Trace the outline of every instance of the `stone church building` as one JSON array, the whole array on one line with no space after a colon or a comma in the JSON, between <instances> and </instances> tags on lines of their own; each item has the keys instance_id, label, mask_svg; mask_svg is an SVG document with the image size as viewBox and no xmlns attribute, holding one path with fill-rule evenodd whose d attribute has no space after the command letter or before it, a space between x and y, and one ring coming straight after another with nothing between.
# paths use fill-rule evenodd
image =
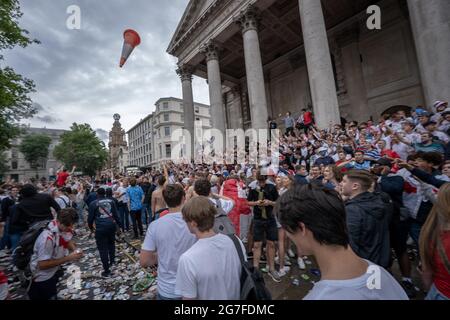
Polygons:
<instances>
[{"instance_id":1,"label":"stone church building","mask_svg":"<svg viewBox=\"0 0 450 320\"><path fill-rule=\"evenodd\" d=\"M169 53L178 58L178 72L182 82L186 129L193 130L193 108L192 75L208 79L213 127L220 129L231 128L266 128L268 117L280 120L279 115L291 111L295 116L304 108L312 107L319 127L327 127L330 123L338 123L341 119L363 121L371 117L376 121L384 111L393 106L415 107L421 105L430 108L435 100L449 100L450 93L450 0L321 0L190 0L168 48ZM370 30L366 24L371 15L366 9L375 4L381 9L381 30Z\"/></svg>"},{"instance_id":2,"label":"stone church building","mask_svg":"<svg viewBox=\"0 0 450 320\"><path fill-rule=\"evenodd\" d=\"M114 120L113 126L109 134L109 141L108 148L109 150L108 163L107 167L115 172L123 173L128 165L128 149L125 130L121 128L120 117L119 113L113 116Z\"/></svg>"}]
</instances>

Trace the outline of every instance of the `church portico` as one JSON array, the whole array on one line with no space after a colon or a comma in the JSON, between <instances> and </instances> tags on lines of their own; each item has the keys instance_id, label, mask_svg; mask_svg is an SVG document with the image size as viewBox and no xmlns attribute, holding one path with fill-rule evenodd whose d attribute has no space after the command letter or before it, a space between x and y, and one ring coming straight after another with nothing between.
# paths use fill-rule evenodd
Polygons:
<instances>
[{"instance_id":1,"label":"church portico","mask_svg":"<svg viewBox=\"0 0 450 320\"><path fill-rule=\"evenodd\" d=\"M405 105L416 106L425 103L423 88L423 77L416 51L417 42L412 30L407 0L360 1L344 0L324 0L320 2L313 0L207 1L191 0L167 51L178 58L180 65L188 64L193 66L193 75L207 79L211 69L203 47L212 41L220 47L220 53L214 65L216 81L220 76L222 87L222 104L225 108L224 127L257 128L266 126L268 117L275 118L281 123L279 115L291 111L295 116L304 108L312 107L319 127L327 127L329 123L338 123L341 117L351 120L363 121L371 117L377 119L388 108L394 105ZM374 3L381 8L381 30L369 30L366 23L369 16L365 10ZM219 105L217 91L218 83L209 81L210 91L215 105ZM446 96L433 98L445 100ZM428 33L434 31L430 26Z\"/></svg>"}]
</instances>

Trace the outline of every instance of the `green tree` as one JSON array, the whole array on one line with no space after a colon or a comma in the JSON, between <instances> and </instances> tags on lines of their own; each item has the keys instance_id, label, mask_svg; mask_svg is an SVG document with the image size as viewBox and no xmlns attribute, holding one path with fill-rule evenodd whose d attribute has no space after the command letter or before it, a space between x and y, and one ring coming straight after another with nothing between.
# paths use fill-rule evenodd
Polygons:
<instances>
[{"instance_id":1,"label":"green tree","mask_svg":"<svg viewBox=\"0 0 450 320\"><path fill-rule=\"evenodd\" d=\"M108 155L104 142L98 138L95 131L87 124L80 124L74 123L72 126L70 131L63 134L60 139L60 144L55 147L54 152L55 158L63 163L67 167L71 167L75 165L86 174L91 175L95 175L96 171L101 169L106 163Z\"/></svg>"},{"instance_id":2,"label":"green tree","mask_svg":"<svg viewBox=\"0 0 450 320\"><path fill-rule=\"evenodd\" d=\"M10 140L20 134L20 130L17 126L17 122L22 119L31 117L37 112L33 106L29 94L35 91L35 87L33 81L16 74L13 69L8 66L4 67L0 65L0 135L3 139L0 139L0 151L10 147ZM2 53L5 50L11 49L16 46L25 47L33 43L40 43L37 41L28 37L29 31L20 28L18 21L22 15L18 0L1 0L0 13L0 64L4 61Z\"/></svg>"},{"instance_id":3,"label":"green tree","mask_svg":"<svg viewBox=\"0 0 450 320\"><path fill-rule=\"evenodd\" d=\"M37 170L39 167L41 162L48 157L49 150L49 146L51 142L51 138L45 135L39 134L32 134L24 137L19 147L19 151L23 154L25 159L29 164L31 168Z\"/></svg>"}]
</instances>

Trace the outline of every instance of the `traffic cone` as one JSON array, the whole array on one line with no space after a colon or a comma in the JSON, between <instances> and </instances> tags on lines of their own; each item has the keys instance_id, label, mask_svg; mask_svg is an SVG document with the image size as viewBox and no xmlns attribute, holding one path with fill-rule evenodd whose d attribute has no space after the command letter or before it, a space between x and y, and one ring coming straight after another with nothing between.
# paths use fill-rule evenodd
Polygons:
<instances>
[{"instance_id":1,"label":"traffic cone","mask_svg":"<svg viewBox=\"0 0 450 320\"><path fill-rule=\"evenodd\" d=\"M134 49L136 47L141 43L141 40L139 35L136 31L129 29L127 29L124 33L124 42L120 62L121 69Z\"/></svg>"}]
</instances>

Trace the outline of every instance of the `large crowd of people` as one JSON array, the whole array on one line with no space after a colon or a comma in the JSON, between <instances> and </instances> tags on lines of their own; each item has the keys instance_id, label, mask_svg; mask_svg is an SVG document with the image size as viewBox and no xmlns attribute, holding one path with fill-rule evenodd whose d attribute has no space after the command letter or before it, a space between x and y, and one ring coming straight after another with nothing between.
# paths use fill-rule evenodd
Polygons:
<instances>
[{"instance_id":1,"label":"large crowd of people","mask_svg":"<svg viewBox=\"0 0 450 320\"><path fill-rule=\"evenodd\" d=\"M246 158L245 163L223 164L175 164L169 161L162 163L161 167L135 176L105 174L97 179L74 176L65 169L59 171L55 183L43 180L24 183L5 181L0 190L3 231L0 248L12 252L19 246L22 236L37 222L50 220L49 228L37 238L30 263L34 279L29 294L31 299L55 297L59 265L82 258L82 254L72 240L75 228L89 228L95 236L104 271L101 276L109 277L115 261L115 236L118 231L143 242L139 260L143 267L158 266L158 299L242 299L241 274L242 270L241 252L254 273L266 273L271 280L279 282L289 273L293 263L305 270L304 256L314 256L321 273L321 279L304 299L408 299L417 296L416 286L423 287L429 300L448 300L450 296L450 109L445 101L436 101L432 113L418 107L413 112L398 111L383 117L380 121L348 122L322 130L315 127L312 113L304 109L296 120L289 112L283 119L282 127L286 130L280 139L280 148L276 155L280 161L279 167L269 167L270 158L255 165ZM413 267L408 255L408 245L418 248L420 262L417 268L421 275L422 283L414 283L412 276ZM381 286L373 288L368 284L373 269L378 267ZM402 276L394 278L391 273L396 262ZM276 129L279 124L270 119L268 128Z\"/></svg>"}]
</instances>

